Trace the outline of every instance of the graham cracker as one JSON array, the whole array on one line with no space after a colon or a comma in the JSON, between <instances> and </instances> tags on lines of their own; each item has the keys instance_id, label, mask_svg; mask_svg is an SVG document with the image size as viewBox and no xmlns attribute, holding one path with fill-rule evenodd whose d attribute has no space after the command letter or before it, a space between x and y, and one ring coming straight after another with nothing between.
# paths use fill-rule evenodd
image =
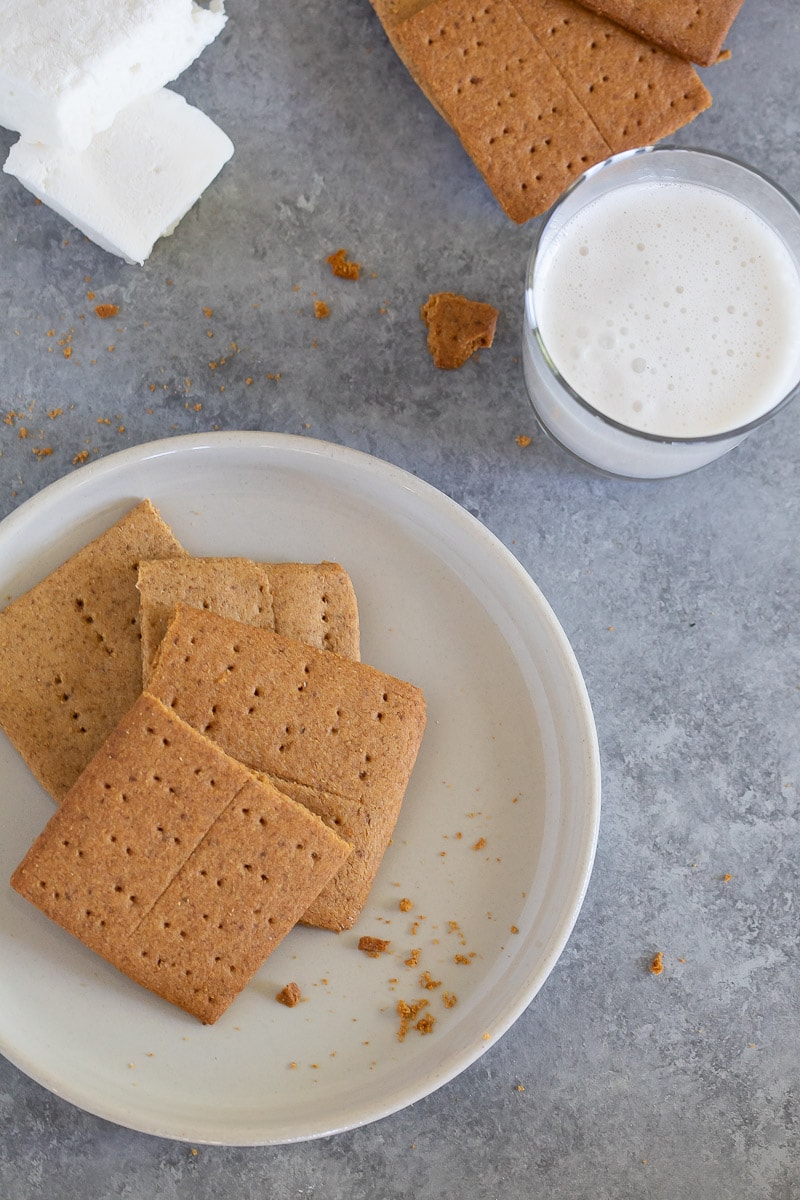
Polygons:
<instances>
[{"instance_id":1,"label":"graham cracker","mask_svg":"<svg viewBox=\"0 0 800 1200\"><path fill-rule=\"evenodd\" d=\"M455 369L461 367L478 349L492 346L499 311L487 303L470 300L465 297L451 293L430 294L428 301L421 307L421 317L428 327L427 345L436 366L443 369Z\"/></svg>"},{"instance_id":2,"label":"graham cracker","mask_svg":"<svg viewBox=\"0 0 800 1200\"><path fill-rule=\"evenodd\" d=\"M668 136L710 105L710 96L690 66L571 0L408 0L372 0L392 44L422 90L455 132L506 213L518 224L544 212L585 169L615 153Z\"/></svg>"},{"instance_id":3,"label":"graham cracker","mask_svg":"<svg viewBox=\"0 0 800 1200\"><path fill-rule=\"evenodd\" d=\"M205 609L241 622L268 628L311 645L356 659L360 657L359 615L354 588L347 572L337 563L259 563L243 558L201 558L185 555L179 558L140 562L138 584L141 601L142 651L143 680L146 687L155 655L178 603Z\"/></svg>"},{"instance_id":4,"label":"graham cracker","mask_svg":"<svg viewBox=\"0 0 800 1200\"><path fill-rule=\"evenodd\" d=\"M149 688L164 704L236 759L269 778L284 792L305 804L352 843L355 852L303 918L304 922L338 930L351 928L362 909L397 820L425 727L425 701L420 689L369 666L303 644L274 633L180 605L156 658Z\"/></svg>"},{"instance_id":5,"label":"graham cracker","mask_svg":"<svg viewBox=\"0 0 800 1200\"><path fill-rule=\"evenodd\" d=\"M181 555L183 549L149 500L144 500L105 532L0 612L0 725L43 787L59 801L142 690L139 612L139 595L135 585L139 560Z\"/></svg>"},{"instance_id":6,"label":"graham cracker","mask_svg":"<svg viewBox=\"0 0 800 1200\"><path fill-rule=\"evenodd\" d=\"M475 0L435 0L420 11L390 27L390 39L417 83L454 130L507 215L518 224L545 210L588 165L609 156L609 146L509 0L478 4Z\"/></svg>"},{"instance_id":7,"label":"graham cracker","mask_svg":"<svg viewBox=\"0 0 800 1200\"><path fill-rule=\"evenodd\" d=\"M319 820L200 735L146 693L139 698L87 766L12 877L12 887L45 914L142 986L210 1024L217 1020L351 852L349 846Z\"/></svg>"},{"instance_id":8,"label":"graham cracker","mask_svg":"<svg viewBox=\"0 0 800 1200\"><path fill-rule=\"evenodd\" d=\"M648 145L668 136L707 107L711 98L690 64L649 44L636 35L571 0L512 0L516 9L587 112L613 153Z\"/></svg>"},{"instance_id":9,"label":"graham cracker","mask_svg":"<svg viewBox=\"0 0 800 1200\"><path fill-rule=\"evenodd\" d=\"M318 563L260 563L267 575L271 589L275 632L355 660L360 659L360 631L358 605L354 588L348 573L339 563L325 561Z\"/></svg>"},{"instance_id":10,"label":"graham cracker","mask_svg":"<svg viewBox=\"0 0 800 1200\"><path fill-rule=\"evenodd\" d=\"M585 7L605 16L660 47L701 66L712 66L718 59L726 37L745 0L703 0L702 4L692 0L581 0Z\"/></svg>"}]
</instances>

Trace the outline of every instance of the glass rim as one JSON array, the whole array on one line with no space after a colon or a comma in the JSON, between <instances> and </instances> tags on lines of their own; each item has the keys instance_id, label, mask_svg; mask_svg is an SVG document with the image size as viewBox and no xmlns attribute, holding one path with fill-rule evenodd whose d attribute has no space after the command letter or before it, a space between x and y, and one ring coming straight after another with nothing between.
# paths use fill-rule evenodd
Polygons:
<instances>
[{"instance_id":1,"label":"glass rim","mask_svg":"<svg viewBox=\"0 0 800 1200\"><path fill-rule=\"evenodd\" d=\"M717 160L730 164L764 183L792 208L800 224L800 203L769 175L733 156L693 146L686 147L674 144L662 144L639 147L621 152L592 165L570 184L549 209L535 237L528 261L525 279L525 313L526 325L534 337L547 367L557 384L584 410L605 424L634 438L665 445L678 444L693 446L742 438L769 420L800 394L800 378L778 402L765 412L747 423L716 433L697 436L674 436L650 433L614 419L595 407L570 385L555 365L541 335L532 300L534 274L541 242L553 219L580 186L615 163L639 156L678 153Z\"/></svg>"}]
</instances>

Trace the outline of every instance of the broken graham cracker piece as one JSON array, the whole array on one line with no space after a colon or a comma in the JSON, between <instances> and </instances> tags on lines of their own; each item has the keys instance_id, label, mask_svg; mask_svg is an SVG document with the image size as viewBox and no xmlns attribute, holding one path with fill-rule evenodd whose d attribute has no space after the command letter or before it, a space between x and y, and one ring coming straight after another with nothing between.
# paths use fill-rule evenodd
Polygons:
<instances>
[{"instance_id":1,"label":"broken graham cracker piece","mask_svg":"<svg viewBox=\"0 0 800 1200\"><path fill-rule=\"evenodd\" d=\"M425 701L420 689L376 669L271 633L180 605L159 651L149 686L163 703L235 758L267 777L282 791L305 804L354 847L353 854L304 914L303 922L337 930L351 928L362 909L394 829L425 727Z\"/></svg>"},{"instance_id":2,"label":"broken graham cracker piece","mask_svg":"<svg viewBox=\"0 0 800 1200\"><path fill-rule=\"evenodd\" d=\"M357 281L360 276L360 263L348 259L347 252L344 248L340 248L335 252L328 256L325 261L331 268L332 273L337 277Z\"/></svg>"},{"instance_id":3,"label":"broken graham cracker piece","mask_svg":"<svg viewBox=\"0 0 800 1200\"><path fill-rule=\"evenodd\" d=\"M428 327L427 345L436 366L445 369L460 368L478 349L492 346L499 311L489 304L471 300L452 293L438 293L431 295L420 311L421 317Z\"/></svg>"},{"instance_id":4,"label":"broken graham cracker piece","mask_svg":"<svg viewBox=\"0 0 800 1200\"><path fill-rule=\"evenodd\" d=\"M360 659L360 634L358 606L354 588L348 572L338 563L324 561L316 564L298 563L261 563L271 587L275 632L355 660Z\"/></svg>"},{"instance_id":5,"label":"broken graham cracker piece","mask_svg":"<svg viewBox=\"0 0 800 1200\"><path fill-rule=\"evenodd\" d=\"M545 211L586 168L624 149L652 142L672 133L710 105L710 97L690 66L634 37L607 19L590 13L574 0L495 0L479 5L470 0L435 0L421 5L413 0L372 0L392 44L424 93L454 130L508 216L519 224Z\"/></svg>"},{"instance_id":6,"label":"broken graham cracker piece","mask_svg":"<svg viewBox=\"0 0 800 1200\"><path fill-rule=\"evenodd\" d=\"M262 566L244 558L201 558L187 555L179 558L143 561L139 564L137 587L140 593L143 682L147 685L153 659L179 602L199 608L209 609L221 615L247 623L273 628L274 622L271 590L268 575Z\"/></svg>"},{"instance_id":7,"label":"broken graham cracker piece","mask_svg":"<svg viewBox=\"0 0 800 1200\"><path fill-rule=\"evenodd\" d=\"M653 143L671 134L710 105L710 96L690 64L649 44L636 35L586 9L574 0L512 0L515 8L579 100L614 154Z\"/></svg>"},{"instance_id":8,"label":"broken graham cracker piece","mask_svg":"<svg viewBox=\"0 0 800 1200\"><path fill-rule=\"evenodd\" d=\"M209 1024L217 1020L291 928L320 889L350 854L350 847L321 822L193 730L151 696L144 693L125 716L83 772L12 877L12 887L45 914L138 983Z\"/></svg>"},{"instance_id":9,"label":"broken graham cracker piece","mask_svg":"<svg viewBox=\"0 0 800 1200\"><path fill-rule=\"evenodd\" d=\"M701 66L712 66L718 59L725 39L745 0L685 0L580 0L585 7L612 20L660 47Z\"/></svg>"},{"instance_id":10,"label":"broken graham cracker piece","mask_svg":"<svg viewBox=\"0 0 800 1200\"><path fill-rule=\"evenodd\" d=\"M142 690L139 607L136 579L139 560L181 555L182 548L151 502L145 499L109 529L0 612L0 725L43 787L59 801Z\"/></svg>"}]
</instances>

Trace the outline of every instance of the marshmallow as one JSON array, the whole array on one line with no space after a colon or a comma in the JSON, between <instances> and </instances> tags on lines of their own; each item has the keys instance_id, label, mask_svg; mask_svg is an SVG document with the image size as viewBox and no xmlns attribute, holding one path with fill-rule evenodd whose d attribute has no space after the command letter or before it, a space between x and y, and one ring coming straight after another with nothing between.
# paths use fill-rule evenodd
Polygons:
<instances>
[{"instance_id":1,"label":"marshmallow","mask_svg":"<svg viewBox=\"0 0 800 1200\"><path fill-rule=\"evenodd\" d=\"M213 121L172 91L163 89L139 99L121 111L111 127L96 136L88 148L73 155L57 148L21 140L12 147L3 169L104 249L133 263L144 263L157 239L170 233L233 154L233 145L227 136Z\"/></svg>"},{"instance_id":2,"label":"marshmallow","mask_svg":"<svg viewBox=\"0 0 800 1200\"><path fill-rule=\"evenodd\" d=\"M86 148L96 133L110 127L119 110L176 78L218 34L225 24L224 0L212 0L207 9L190 0L115 0L114 4L90 0L3 0L0 46L0 125L20 133L25 141L37 141L75 152Z\"/></svg>"}]
</instances>

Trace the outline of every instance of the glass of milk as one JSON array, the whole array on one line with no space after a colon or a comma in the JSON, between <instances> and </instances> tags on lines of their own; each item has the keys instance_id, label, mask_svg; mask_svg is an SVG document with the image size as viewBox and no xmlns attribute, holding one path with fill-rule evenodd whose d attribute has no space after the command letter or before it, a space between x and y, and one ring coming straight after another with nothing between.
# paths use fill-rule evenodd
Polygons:
<instances>
[{"instance_id":1,"label":"glass of milk","mask_svg":"<svg viewBox=\"0 0 800 1200\"><path fill-rule=\"evenodd\" d=\"M710 152L669 146L644 148L617 155L587 171L556 203L540 233L527 270L523 347L524 376L538 423L553 439L584 462L611 474L641 479L675 476L699 468L724 454L789 403L800 389L800 208L785 192L758 172L734 160Z\"/></svg>"}]
</instances>

